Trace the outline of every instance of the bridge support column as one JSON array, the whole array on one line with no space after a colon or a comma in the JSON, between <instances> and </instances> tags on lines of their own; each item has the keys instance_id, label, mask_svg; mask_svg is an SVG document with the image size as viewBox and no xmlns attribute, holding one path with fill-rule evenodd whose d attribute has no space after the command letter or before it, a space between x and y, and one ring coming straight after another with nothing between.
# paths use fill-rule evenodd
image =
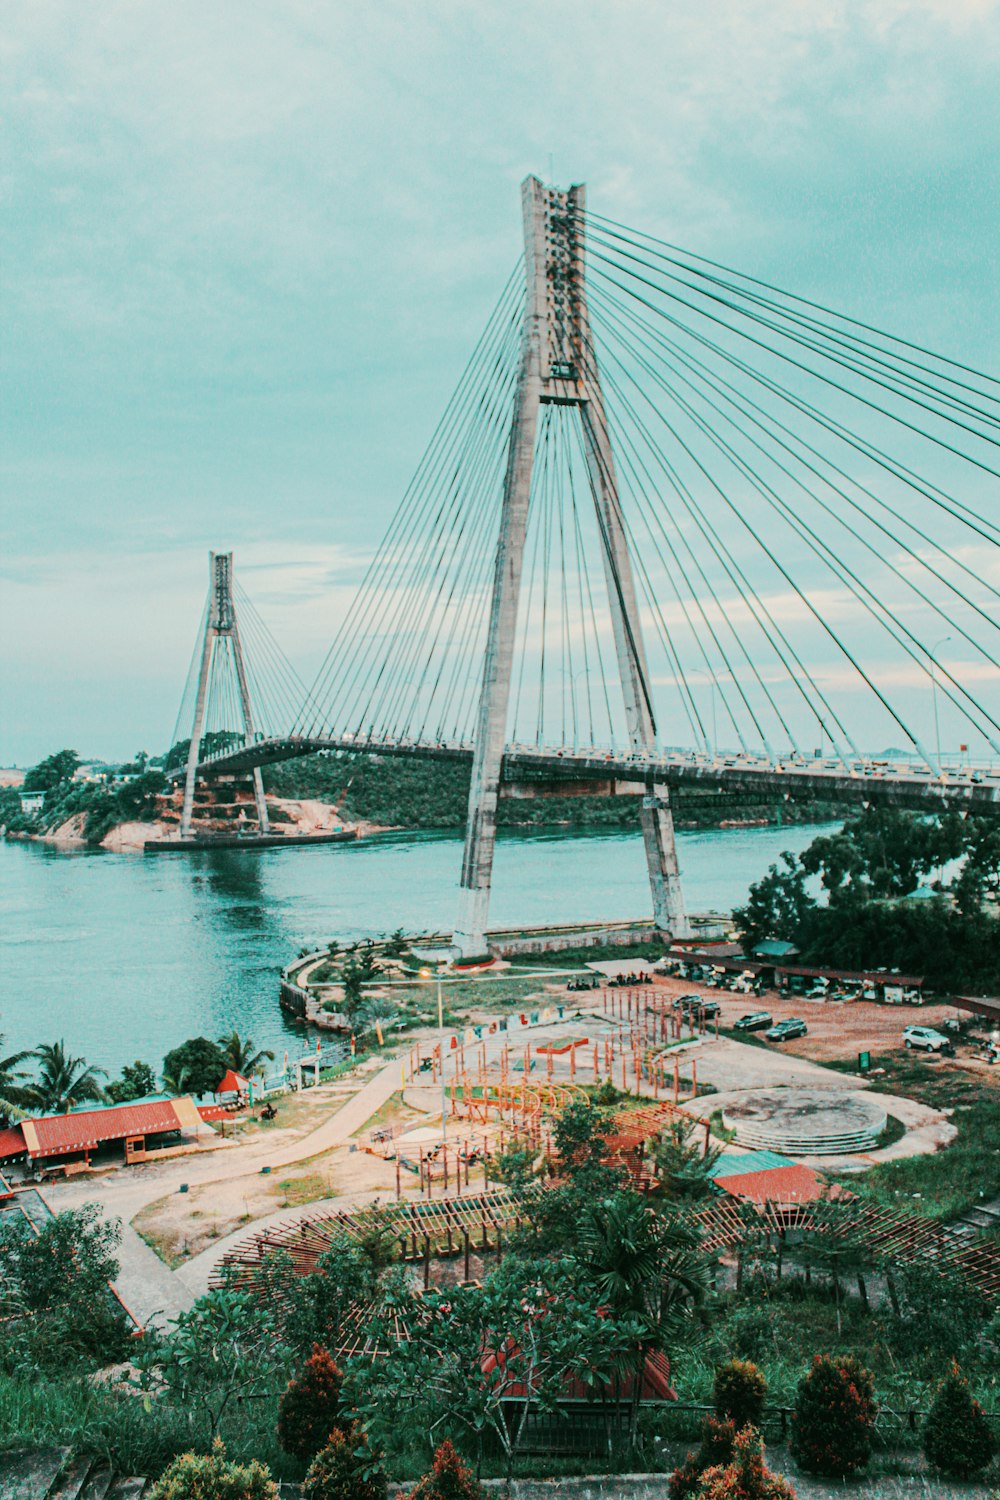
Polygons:
<instances>
[{"instance_id":1,"label":"bridge support column","mask_svg":"<svg viewBox=\"0 0 1000 1500\"><path fill-rule=\"evenodd\" d=\"M538 415L543 402L578 409L588 470L599 529L629 741L635 750L655 750L656 732L640 618L586 296L584 252L585 187L579 185L563 193L529 177L522 186L525 244L526 294L521 369L508 455L485 665L476 728L456 946L466 958L484 954L496 826L496 814L506 735L509 694ZM660 787L647 797L642 822L656 924L673 937L687 932L668 789Z\"/></svg>"},{"instance_id":2,"label":"bridge support column","mask_svg":"<svg viewBox=\"0 0 1000 1500\"><path fill-rule=\"evenodd\" d=\"M641 819L652 898L654 923L659 931L672 938L691 937L691 928L687 918L676 846L673 815L668 787L655 785L647 793L642 802Z\"/></svg>"},{"instance_id":3,"label":"bridge support column","mask_svg":"<svg viewBox=\"0 0 1000 1500\"><path fill-rule=\"evenodd\" d=\"M496 817L506 733L514 646L542 380L542 342L547 311L544 189L538 179L528 178L522 186L527 288L520 374L508 454L485 661L477 719L457 922L453 941L461 958L481 957L486 951L486 933L496 833Z\"/></svg>"},{"instance_id":4,"label":"bridge support column","mask_svg":"<svg viewBox=\"0 0 1000 1500\"><path fill-rule=\"evenodd\" d=\"M229 640L232 649L244 736L247 744L254 738L254 719L233 593L232 574L232 553L217 554L209 553L210 591L202 649L194 716L187 760L180 827L181 837L190 836L194 796L204 724L207 695L213 655L220 640ZM261 834L269 833L269 822L260 768L255 766L252 774L258 827Z\"/></svg>"}]
</instances>

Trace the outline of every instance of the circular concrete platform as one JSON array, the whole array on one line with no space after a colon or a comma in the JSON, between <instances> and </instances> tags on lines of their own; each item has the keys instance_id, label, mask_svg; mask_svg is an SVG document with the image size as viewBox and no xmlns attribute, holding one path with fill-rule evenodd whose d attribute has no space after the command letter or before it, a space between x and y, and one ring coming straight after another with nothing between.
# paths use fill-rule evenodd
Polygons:
<instances>
[{"instance_id":1,"label":"circular concrete platform","mask_svg":"<svg viewBox=\"0 0 1000 1500\"><path fill-rule=\"evenodd\" d=\"M723 1124L734 1131L739 1144L794 1156L836 1155L873 1149L887 1124L886 1110L870 1095L790 1088L760 1091L746 1094L723 1107Z\"/></svg>"}]
</instances>

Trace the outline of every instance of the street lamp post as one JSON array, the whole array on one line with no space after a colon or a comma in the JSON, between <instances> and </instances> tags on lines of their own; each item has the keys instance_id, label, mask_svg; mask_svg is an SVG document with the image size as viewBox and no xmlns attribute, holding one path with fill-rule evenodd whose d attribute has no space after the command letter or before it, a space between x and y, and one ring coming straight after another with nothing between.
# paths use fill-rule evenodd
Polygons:
<instances>
[{"instance_id":1,"label":"street lamp post","mask_svg":"<svg viewBox=\"0 0 1000 1500\"><path fill-rule=\"evenodd\" d=\"M930 671L932 687L932 698L935 733L936 757L939 769L941 765L941 745L937 688L935 654L940 646L950 642L953 638L949 635L934 644L931 649L930 666Z\"/></svg>"},{"instance_id":2,"label":"street lamp post","mask_svg":"<svg viewBox=\"0 0 1000 1500\"><path fill-rule=\"evenodd\" d=\"M717 710L716 692L717 688L714 676L707 672L700 670L696 670L689 675L705 679L709 686L711 695L712 743L712 759L718 759Z\"/></svg>"},{"instance_id":3,"label":"street lamp post","mask_svg":"<svg viewBox=\"0 0 1000 1500\"><path fill-rule=\"evenodd\" d=\"M442 1143L446 1153L447 1137L447 1127L446 1123L447 1113L446 1087L445 1080L445 1051L443 1043L443 998L442 985L440 977L437 982L439 1027L441 1032L440 1047L441 1052L440 1063L441 1098L442 1120Z\"/></svg>"}]
</instances>

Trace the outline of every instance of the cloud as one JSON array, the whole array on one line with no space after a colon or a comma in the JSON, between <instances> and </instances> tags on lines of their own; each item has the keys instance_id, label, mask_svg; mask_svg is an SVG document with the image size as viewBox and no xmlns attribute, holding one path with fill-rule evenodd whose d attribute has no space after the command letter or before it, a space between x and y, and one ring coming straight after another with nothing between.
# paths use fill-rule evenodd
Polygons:
<instances>
[{"instance_id":1,"label":"cloud","mask_svg":"<svg viewBox=\"0 0 1000 1500\"><path fill-rule=\"evenodd\" d=\"M981 247L996 242L998 6L982 0L777 0L766 10L735 0L710 6L472 0L396 0L380 7L333 4L110 0L96 12L67 0L8 5L0 51L6 80L3 202L6 322L1 387L7 620L39 622L5 672L24 709L2 755L71 734L113 754L154 738L188 658L209 546L234 545L245 583L281 642L306 672L320 656L387 522L520 247L518 183L527 171L588 182L591 207L954 352L976 366L992 361L998 334L993 270ZM809 613L771 576L753 580L790 630ZM810 588L834 618L849 620L851 607L821 568L803 565ZM983 510L997 491L980 487L973 503ZM724 608L745 621L729 587Z\"/></svg>"}]
</instances>

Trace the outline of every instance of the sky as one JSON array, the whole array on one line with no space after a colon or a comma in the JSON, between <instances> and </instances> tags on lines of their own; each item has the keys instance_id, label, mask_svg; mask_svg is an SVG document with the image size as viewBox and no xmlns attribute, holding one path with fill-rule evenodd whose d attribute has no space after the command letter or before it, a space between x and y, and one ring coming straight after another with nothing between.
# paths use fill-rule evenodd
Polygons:
<instances>
[{"instance_id":1,"label":"sky","mask_svg":"<svg viewBox=\"0 0 1000 1500\"><path fill-rule=\"evenodd\" d=\"M1000 6L991 0L733 0L549 0L383 0L378 6L296 0L6 1L0 21L0 303L0 764L30 764L58 746L115 759L169 743L205 595L208 549L234 550L241 582L305 679L312 677L520 249L519 182L529 171L562 184L586 180L591 207L989 369L996 369Z\"/></svg>"}]
</instances>

